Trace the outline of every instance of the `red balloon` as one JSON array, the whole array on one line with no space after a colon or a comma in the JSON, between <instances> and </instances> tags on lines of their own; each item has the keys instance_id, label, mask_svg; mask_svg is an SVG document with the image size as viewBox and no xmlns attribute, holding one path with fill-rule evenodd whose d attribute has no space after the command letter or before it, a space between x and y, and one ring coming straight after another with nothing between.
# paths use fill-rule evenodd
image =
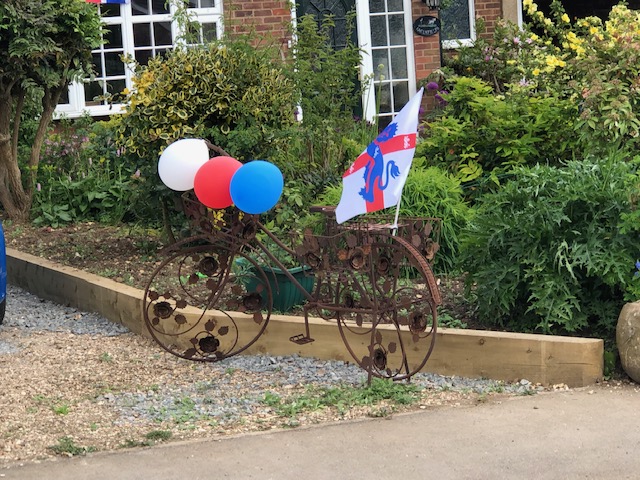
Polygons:
<instances>
[{"instance_id":1,"label":"red balloon","mask_svg":"<svg viewBox=\"0 0 640 480\"><path fill-rule=\"evenodd\" d=\"M231 197L229 185L234 174L243 164L232 157L220 156L211 159L201 166L196 173L194 180L194 191L196 196L201 203L210 208L216 209L220 209L228 207L233 203Z\"/></svg>"}]
</instances>

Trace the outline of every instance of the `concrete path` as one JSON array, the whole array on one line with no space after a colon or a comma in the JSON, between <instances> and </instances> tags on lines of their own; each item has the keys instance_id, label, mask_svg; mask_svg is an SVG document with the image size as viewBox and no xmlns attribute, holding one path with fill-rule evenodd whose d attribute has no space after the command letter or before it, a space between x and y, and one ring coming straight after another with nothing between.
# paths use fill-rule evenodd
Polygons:
<instances>
[{"instance_id":1,"label":"concrete path","mask_svg":"<svg viewBox=\"0 0 640 480\"><path fill-rule=\"evenodd\" d=\"M218 440L172 443L145 449L128 450L24 465L0 470L0 479L77 480L153 480L271 479L281 480L352 479L437 479L492 479L640 479L640 386L626 386L618 388L601 386L506 399L473 407L446 407L393 417L271 433L254 434Z\"/></svg>"}]
</instances>

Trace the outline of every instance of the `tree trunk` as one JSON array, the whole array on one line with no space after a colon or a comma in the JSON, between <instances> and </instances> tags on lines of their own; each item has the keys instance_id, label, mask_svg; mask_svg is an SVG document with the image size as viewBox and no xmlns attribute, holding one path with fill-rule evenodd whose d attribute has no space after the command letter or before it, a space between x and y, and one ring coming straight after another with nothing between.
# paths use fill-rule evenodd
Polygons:
<instances>
[{"instance_id":1,"label":"tree trunk","mask_svg":"<svg viewBox=\"0 0 640 480\"><path fill-rule=\"evenodd\" d=\"M11 90L12 86L11 84L4 89L0 95L0 202L4 208L6 214L9 218L17 220L23 220L28 219L31 203L22 186L21 175L18 165L17 152L13 147L13 138L11 130L12 104Z\"/></svg>"},{"instance_id":2,"label":"tree trunk","mask_svg":"<svg viewBox=\"0 0 640 480\"><path fill-rule=\"evenodd\" d=\"M32 194L36 182L41 150L58 101L63 90L68 87L66 83L51 89L45 88L42 104L43 109L30 153L28 164L29 171L25 189L23 185L21 172L18 165L17 146L18 131L20 123L25 92L18 94L11 95L11 88L5 90L0 97L0 202L4 208L7 217L13 220L24 221L29 219L33 199ZM10 120L13 106L12 101L16 101L14 116L14 128L12 133Z\"/></svg>"}]
</instances>

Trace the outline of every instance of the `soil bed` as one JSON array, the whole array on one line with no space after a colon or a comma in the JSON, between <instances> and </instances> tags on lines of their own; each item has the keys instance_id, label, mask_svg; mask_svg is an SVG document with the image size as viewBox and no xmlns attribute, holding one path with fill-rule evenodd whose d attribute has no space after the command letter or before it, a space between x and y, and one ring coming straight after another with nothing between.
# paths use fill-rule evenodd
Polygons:
<instances>
[{"instance_id":1,"label":"soil bed","mask_svg":"<svg viewBox=\"0 0 640 480\"><path fill-rule=\"evenodd\" d=\"M158 231L139 227L115 226L93 223L82 223L58 228L38 227L28 224L17 224L5 221L4 227L7 246L26 253L89 272L141 289L145 288L154 269L159 265L163 258L162 250L165 246ZM486 328L478 325L475 306L465 299L462 279L440 276L438 280L443 301L442 309L455 321L454 327L464 324L469 328ZM295 310L288 314L296 315Z\"/></svg>"}]
</instances>

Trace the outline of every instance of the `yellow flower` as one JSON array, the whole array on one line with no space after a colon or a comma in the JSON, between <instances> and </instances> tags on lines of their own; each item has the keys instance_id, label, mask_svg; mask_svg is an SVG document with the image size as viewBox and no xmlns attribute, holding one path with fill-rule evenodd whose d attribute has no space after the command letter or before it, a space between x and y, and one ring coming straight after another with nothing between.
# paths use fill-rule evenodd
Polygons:
<instances>
[{"instance_id":1,"label":"yellow flower","mask_svg":"<svg viewBox=\"0 0 640 480\"><path fill-rule=\"evenodd\" d=\"M548 18L545 18L544 20L544 24L548 26L551 26L552 25L552 21Z\"/></svg>"},{"instance_id":2,"label":"yellow flower","mask_svg":"<svg viewBox=\"0 0 640 480\"><path fill-rule=\"evenodd\" d=\"M512 59L509 60L508 59L506 63L509 65L513 65L516 64L516 61Z\"/></svg>"},{"instance_id":3,"label":"yellow flower","mask_svg":"<svg viewBox=\"0 0 640 480\"><path fill-rule=\"evenodd\" d=\"M538 76L540 74L540 70L537 68L535 68L532 72L532 73L534 76Z\"/></svg>"},{"instance_id":4,"label":"yellow flower","mask_svg":"<svg viewBox=\"0 0 640 480\"><path fill-rule=\"evenodd\" d=\"M535 42L536 41L539 39L539 36L534 33L530 36L531 40Z\"/></svg>"},{"instance_id":5,"label":"yellow flower","mask_svg":"<svg viewBox=\"0 0 640 480\"><path fill-rule=\"evenodd\" d=\"M589 33L593 35L597 33L598 31L597 27L591 26L589 30Z\"/></svg>"},{"instance_id":6,"label":"yellow flower","mask_svg":"<svg viewBox=\"0 0 640 480\"><path fill-rule=\"evenodd\" d=\"M568 23L570 22L570 20L569 16L565 13L564 13L561 18L563 22Z\"/></svg>"}]
</instances>

